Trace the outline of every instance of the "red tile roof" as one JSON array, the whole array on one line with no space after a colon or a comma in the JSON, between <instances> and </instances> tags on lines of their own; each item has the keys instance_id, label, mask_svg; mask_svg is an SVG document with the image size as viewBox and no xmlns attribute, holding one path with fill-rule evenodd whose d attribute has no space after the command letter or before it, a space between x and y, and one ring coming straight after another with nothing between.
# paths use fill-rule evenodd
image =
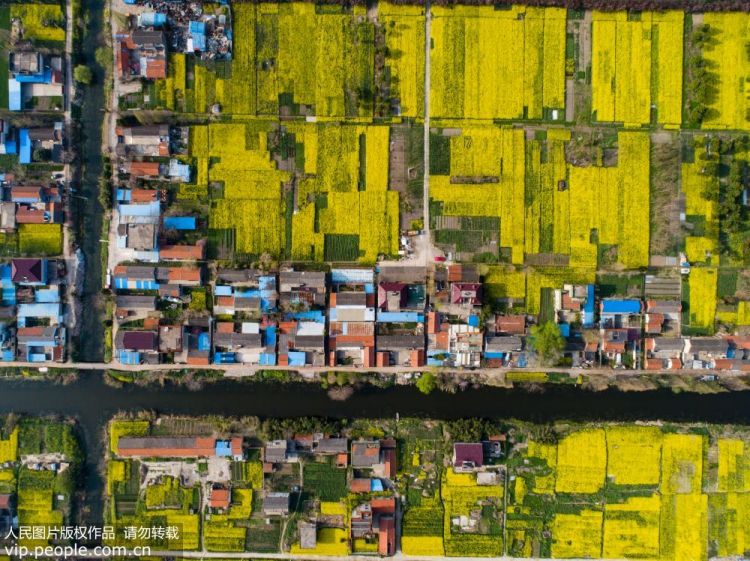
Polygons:
<instances>
[{"instance_id":1,"label":"red tile roof","mask_svg":"<svg viewBox=\"0 0 750 561\"><path fill-rule=\"evenodd\" d=\"M201 278L201 270L197 267L173 267L169 269L168 276L169 282L177 282L181 281L192 282L200 282Z\"/></svg>"},{"instance_id":2,"label":"red tile roof","mask_svg":"<svg viewBox=\"0 0 750 561\"><path fill-rule=\"evenodd\" d=\"M227 489L213 488L210 495L209 506L212 508L224 509L229 508L230 502L230 491Z\"/></svg>"},{"instance_id":3,"label":"red tile roof","mask_svg":"<svg viewBox=\"0 0 750 561\"><path fill-rule=\"evenodd\" d=\"M159 256L164 259L185 260L201 260L204 256L204 245L168 245L160 247Z\"/></svg>"},{"instance_id":4,"label":"red tile roof","mask_svg":"<svg viewBox=\"0 0 750 561\"><path fill-rule=\"evenodd\" d=\"M138 162L134 161L129 163L128 170L129 173L137 177L152 176L156 176L160 175L160 166L158 162Z\"/></svg>"},{"instance_id":5,"label":"red tile roof","mask_svg":"<svg viewBox=\"0 0 750 561\"><path fill-rule=\"evenodd\" d=\"M146 78L152 79L165 78L167 77L166 64L167 66L166 60L158 60L151 59L147 60L146 73Z\"/></svg>"}]
</instances>

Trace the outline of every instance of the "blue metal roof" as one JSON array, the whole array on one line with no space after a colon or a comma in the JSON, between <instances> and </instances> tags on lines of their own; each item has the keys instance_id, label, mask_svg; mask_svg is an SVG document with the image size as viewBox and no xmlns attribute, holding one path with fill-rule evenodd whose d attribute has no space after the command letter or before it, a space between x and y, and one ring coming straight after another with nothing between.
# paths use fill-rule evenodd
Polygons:
<instances>
[{"instance_id":1,"label":"blue metal roof","mask_svg":"<svg viewBox=\"0 0 750 561\"><path fill-rule=\"evenodd\" d=\"M261 353L259 359L259 364L265 366L276 366L276 355L272 353Z\"/></svg>"},{"instance_id":2,"label":"blue metal roof","mask_svg":"<svg viewBox=\"0 0 750 561\"><path fill-rule=\"evenodd\" d=\"M233 290L231 286L222 285L218 285L215 287L214 294L216 296L230 296L233 294Z\"/></svg>"},{"instance_id":3,"label":"blue metal roof","mask_svg":"<svg viewBox=\"0 0 750 561\"><path fill-rule=\"evenodd\" d=\"M371 491L374 492L381 492L384 490L382 482L379 478L375 478L371 479Z\"/></svg>"},{"instance_id":4,"label":"blue metal roof","mask_svg":"<svg viewBox=\"0 0 750 561\"><path fill-rule=\"evenodd\" d=\"M15 79L19 84L28 83L42 83L47 84L51 83L52 79L52 73L51 69L47 69L47 70L33 74L20 75L16 75Z\"/></svg>"},{"instance_id":5,"label":"blue metal roof","mask_svg":"<svg viewBox=\"0 0 750 561\"><path fill-rule=\"evenodd\" d=\"M287 356L288 356L288 366L304 366L306 363L306 353L299 351L290 351Z\"/></svg>"},{"instance_id":6,"label":"blue metal roof","mask_svg":"<svg viewBox=\"0 0 750 561\"><path fill-rule=\"evenodd\" d=\"M160 201L155 201L147 204L123 204L119 205L119 211L122 216L153 217L159 217L161 210Z\"/></svg>"},{"instance_id":7,"label":"blue metal roof","mask_svg":"<svg viewBox=\"0 0 750 561\"><path fill-rule=\"evenodd\" d=\"M485 352L483 356L487 359L496 359L503 360L505 357L505 353L501 352Z\"/></svg>"},{"instance_id":8,"label":"blue metal roof","mask_svg":"<svg viewBox=\"0 0 750 561\"><path fill-rule=\"evenodd\" d=\"M163 26L167 22L167 18L166 14L159 12L142 12L139 16L139 25L146 27L150 26L155 27L159 27Z\"/></svg>"},{"instance_id":9,"label":"blue metal roof","mask_svg":"<svg viewBox=\"0 0 750 561\"><path fill-rule=\"evenodd\" d=\"M135 351L131 351L123 349L120 349L118 356L119 362L123 364L135 365L140 364L141 360L141 356L139 352Z\"/></svg>"},{"instance_id":10,"label":"blue metal roof","mask_svg":"<svg viewBox=\"0 0 750 561\"><path fill-rule=\"evenodd\" d=\"M215 447L215 453L217 457L231 457L232 455L231 446L229 441L221 441L217 440Z\"/></svg>"},{"instance_id":11,"label":"blue metal roof","mask_svg":"<svg viewBox=\"0 0 750 561\"><path fill-rule=\"evenodd\" d=\"M17 154L17 142L15 137L10 138L6 138L4 145L5 153L11 155ZM4 180L4 176L2 179Z\"/></svg>"},{"instance_id":12,"label":"blue metal roof","mask_svg":"<svg viewBox=\"0 0 750 561\"><path fill-rule=\"evenodd\" d=\"M582 321L583 327L588 328L592 327L594 323L595 289L594 284L587 284L587 296L585 304L584 304Z\"/></svg>"},{"instance_id":13,"label":"blue metal roof","mask_svg":"<svg viewBox=\"0 0 750 561\"><path fill-rule=\"evenodd\" d=\"M32 144L29 135L28 129L20 129L19 136L20 149L19 154L19 163L24 164L30 164L32 156Z\"/></svg>"},{"instance_id":14,"label":"blue metal roof","mask_svg":"<svg viewBox=\"0 0 750 561\"><path fill-rule=\"evenodd\" d=\"M13 78L8 79L8 91L9 95L8 108L11 111L18 111L22 110L22 99L21 84Z\"/></svg>"},{"instance_id":15,"label":"blue metal roof","mask_svg":"<svg viewBox=\"0 0 750 561\"><path fill-rule=\"evenodd\" d=\"M602 313L618 314L635 313L640 313L641 309L641 304L640 300L630 299L606 299L601 301L601 309Z\"/></svg>"},{"instance_id":16,"label":"blue metal roof","mask_svg":"<svg viewBox=\"0 0 750 561\"><path fill-rule=\"evenodd\" d=\"M331 271L331 282L335 284L343 284L348 283L359 284L372 283L374 279L374 274L372 270L368 269L335 269Z\"/></svg>"},{"instance_id":17,"label":"blue metal roof","mask_svg":"<svg viewBox=\"0 0 750 561\"><path fill-rule=\"evenodd\" d=\"M377 315L377 323L424 323L424 315L417 312L379 312Z\"/></svg>"},{"instance_id":18,"label":"blue metal roof","mask_svg":"<svg viewBox=\"0 0 750 561\"><path fill-rule=\"evenodd\" d=\"M566 338L570 336L570 325L567 323L560 323L558 325L561 335Z\"/></svg>"},{"instance_id":19,"label":"blue metal roof","mask_svg":"<svg viewBox=\"0 0 750 561\"><path fill-rule=\"evenodd\" d=\"M275 347L277 339L276 334L276 326L268 326L265 331L266 345Z\"/></svg>"},{"instance_id":20,"label":"blue metal roof","mask_svg":"<svg viewBox=\"0 0 750 561\"><path fill-rule=\"evenodd\" d=\"M480 321L480 317L476 315L471 315L468 317L467 324L470 326L475 327L479 327Z\"/></svg>"},{"instance_id":21,"label":"blue metal roof","mask_svg":"<svg viewBox=\"0 0 750 561\"><path fill-rule=\"evenodd\" d=\"M59 288L55 287L57 288L39 289L35 291L35 301L38 303L59 303L60 299Z\"/></svg>"},{"instance_id":22,"label":"blue metal roof","mask_svg":"<svg viewBox=\"0 0 750 561\"><path fill-rule=\"evenodd\" d=\"M187 216L171 216L164 218L163 224L165 228L169 229L184 230L196 230L196 218Z\"/></svg>"},{"instance_id":23,"label":"blue metal roof","mask_svg":"<svg viewBox=\"0 0 750 561\"><path fill-rule=\"evenodd\" d=\"M116 197L118 202L130 202L132 197L132 190L128 189L117 189L116 193Z\"/></svg>"}]
</instances>

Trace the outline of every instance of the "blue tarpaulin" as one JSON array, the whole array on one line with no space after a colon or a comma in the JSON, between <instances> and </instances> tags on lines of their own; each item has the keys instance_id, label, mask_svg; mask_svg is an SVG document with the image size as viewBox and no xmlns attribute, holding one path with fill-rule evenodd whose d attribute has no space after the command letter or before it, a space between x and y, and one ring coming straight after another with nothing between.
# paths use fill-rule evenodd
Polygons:
<instances>
[{"instance_id":1,"label":"blue tarpaulin","mask_svg":"<svg viewBox=\"0 0 750 561\"><path fill-rule=\"evenodd\" d=\"M218 352L214 354L214 361L213 359L214 364L232 364L236 362L236 354L232 352Z\"/></svg>"},{"instance_id":2,"label":"blue tarpaulin","mask_svg":"<svg viewBox=\"0 0 750 561\"><path fill-rule=\"evenodd\" d=\"M310 310L310 311L290 313L285 314L285 320L289 320L292 319L300 321L309 321L317 323L325 323L325 316L323 312L319 310Z\"/></svg>"},{"instance_id":3,"label":"blue tarpaulin","mask_svg":"<svg viewBox=\"0 0 750 561\"><path fill-rule=\"evenodd\" d=\"M475 315L470 315L468 318L467 322L469 326L475 327L479 327L480 321L480 320L479 316Z\"/></svg>"},{"instance_id":4,"label":"blue tarpaulin","mask_svg":"<svg viewBox=\"0 0 750 561\"><path fill-rule=\"evenodd\" d=\"M196 218L187 216L171 216L164 218L164 227L168 229L183 230L196 230Z\"/></svg>"},{"instance_id":5,"label":"blue tarpaulin","mask_svg":"<svg viewBox=\"0 0 750 561\"><path fill-rule=\"evenodd\" d=\"M374 479L371 479L371 491L374 492L380 492L384 491L383 485L380 479L376 478L372 478Z\"/></svg>"},{"instance_id":6,"label":"blue tarpaulin","mask_svg":"<svg viewBox=\"0 0 750 561\"><path fill-rule=\"evenodd\" d=\"M496 359L503 360L505 357L505 353L501 352L485 352L483 356L487 359Z\"/></svg>"},{"instance_id":7,"label":"blue tarpaulin","mask_svg":"<svg viewBox=\"0 0 750 561\"><path fill-rule=\"evenodd\" d=\"M199 335L198 340L198 351L206 351L210 350L210 338L209 333L204 332Z\"/></svg>"},{"instance_id":8,"label":"blue tarpaulin","mask_svg":"<svg viewBox=\"0 0 750 561\"><path fill-rule=\"evenodd\" d=\"M560 323L558 325L561 335L566 338L570 336L570 325L567 323Z\"/></svg>"}]
</instances>

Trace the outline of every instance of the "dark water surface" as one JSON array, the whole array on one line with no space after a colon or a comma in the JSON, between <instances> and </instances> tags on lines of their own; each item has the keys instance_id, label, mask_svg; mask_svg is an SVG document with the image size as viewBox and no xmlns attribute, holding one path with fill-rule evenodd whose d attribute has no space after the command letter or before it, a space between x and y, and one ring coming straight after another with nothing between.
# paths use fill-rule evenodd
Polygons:
<instances>
[{"instance_id":1,"label":"dark water surface","mask_svg":"<svg viewBox=\"0 0 750 561\"><path fill-rule=\"evenodd\" d=\"M165 414L276 417L314 416L350 418L375 418L399 415L443 419L474 417L514 419L543 423L557 420L606 421L662 420L672 422L692 422L750 424L750 391L705 395L686 393L676 394L666 390L636 393L611 390L595 393L568 386L551 386L540 394L517 389L485 388L449 394L437 392L424 396L413 387L371 388L361 389L344 402L332 401L321 387L311 384L262 384L238 381L222 381L208 384L201 391L190 391L183 386L148 387L130 386L121 389L110 387L103 382L103 372L83 372L77 381L65 386L41 381L0 381L0 413L57 414L75 417L79 423L87 454L84 486L87 494L88 520L93 522L101 520L102 482L99 472L100 462L104 456L104 427L108 418L120 411L133 412L147 410Z\"/></svg>"}]
</instances>

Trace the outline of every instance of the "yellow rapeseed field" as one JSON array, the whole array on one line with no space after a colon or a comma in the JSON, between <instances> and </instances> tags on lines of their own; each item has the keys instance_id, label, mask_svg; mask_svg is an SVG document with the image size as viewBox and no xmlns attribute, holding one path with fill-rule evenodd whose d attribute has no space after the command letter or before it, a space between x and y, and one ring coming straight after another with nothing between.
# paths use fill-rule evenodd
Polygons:
<instances>
[{"instance_id":1,"label":"yellow rapeseed field","mask_svg":"<svg viewBox=\"0 0 750 561\"><path fill-rule=\"evenodd\" d=\"M378 7L378 18L382 19L385 30L386 43L389 53L386 63L395 79L391 84L392 92L398 99L400 104L400 114L409 117L422 117L424 113L424 80L425 64L424 9L418 6L404 6L381 2Z\"/></svg>"},{"instance_id":2,"label":"yellow rapeseed field","mask_svg":"<svg viewBox=\"0 0 750 561\"><path fill-rule=\"evenodd\" d=\"M701 126L706 129L727 129L750 130L750 122L747 117L747 112L750 107L750 86L746 78L750 73L750 62L746 53L746 44L750 29L750 13L706 13L703 21L715 34L712 38L711 46L703 49L703 56L709 62L711 70L717 74L717 79L714 85L718 90L710 111Z\"/></svg>"},{"instance_id":3,"label":"yellow rapeseed field","mask_svg":"<svg viewBox=\"0 0 750 561\"><path fill-rule=\"evenodd\" d=\"M605 508L602 557L606 558L625 559L659 558L660 520L661 501L659 495L653 495L649 497L630 497L626 502L618 504L607 504Z\"/></svg>"},{"instance_id":4,"label":"yellow rapeseed field","mask_svg":"<svg viewBox=\"0 0 750 561\"><path fill-rule=\"evenodd\" d=\"M592 27L592 109L598 121L617 121L629 126L637 127L651 123L651 103L656 104L657 122L668 125L680 125L681 119L683 12L672 11L661 14L641 12L638 18L629 19L627 12L606 12L594 11Z\"/></svg>"},{"instance_id":5,"label":"yellow rapeseed field","mask_svg":"<svg viewBox=\"0 0 750 561\"><path fill-rule=\"evenodd\" d=\"M432 116L450 118L488 119L542 118L544 109L564 108L565 50L565 35L566 13L564 9L515 6L508 10L495 10L489 6L455 6L450 8L433 7L430 108Z\"/></svg>"},{"instance_id":6,"label":"yellow rapeseed field","mask_svg":"<svg viewBox=\"0 0 750 561\"><path fill-rule=\"evenodd\" d=\"M650 142L647 133L620 132L618 136L618 165L614 167L581 167L569 166L570 182L570 198L577 203L570 205L570 266L597 267L597 251L592 239L592 231L596 231L599 244L618 245L618 261L628 268L646 267L649 261L649 178Z\"/></svg>"},{"instance_id":7,"label":"yellow rapeseed field","mask_svg":"<svg viewBox=\"0 0 750 561\"><path fill-rule=\"evenodd\" d=\"M716 306L716 295L718 275L716 268L694 268L691 269L688 281L689 283L689 302L690 324L695 327L699 327L712 331L714 326Z\"/></svg>"},{"instance_id":8,"label":"yellow rapeseed field","mask_svg":"<svg viewBox=\"0 0 750 561\"><path fill-rule=\"evenodd\" d=\"M619 485L648 485L659 486L661 470L660 462L661 454L661 441L662 433L658 427L613 426L606 429L607 452L607 476L612 483Z\"/></svg>"},{"instance_id":9,"label":"yellow rapeseed field","mask_svg":"<svg viewBox=\"0 0 750 561\"><path fill-rule=\"evenodd\" d=\"M604 429L590 429L576 432L567 436L558 443L557 458L557 477L555 489L557 493L595 493L600 490L604 483L606 471L607 451Z\"/></svg>"},{"instance_id":10,"label":"yellow rapeseed field","mask_svg":"<svg viewBox=\"0 0 750 561\"><path fill-rule=\"evenodd\" d=\"M567 558L571 557L580 558L590 557L595 558L601 557L602 549L602 512L586 509L577 514L556 514L552 526L552 557L559 558Z\"/></svg>"}]
</instances>

